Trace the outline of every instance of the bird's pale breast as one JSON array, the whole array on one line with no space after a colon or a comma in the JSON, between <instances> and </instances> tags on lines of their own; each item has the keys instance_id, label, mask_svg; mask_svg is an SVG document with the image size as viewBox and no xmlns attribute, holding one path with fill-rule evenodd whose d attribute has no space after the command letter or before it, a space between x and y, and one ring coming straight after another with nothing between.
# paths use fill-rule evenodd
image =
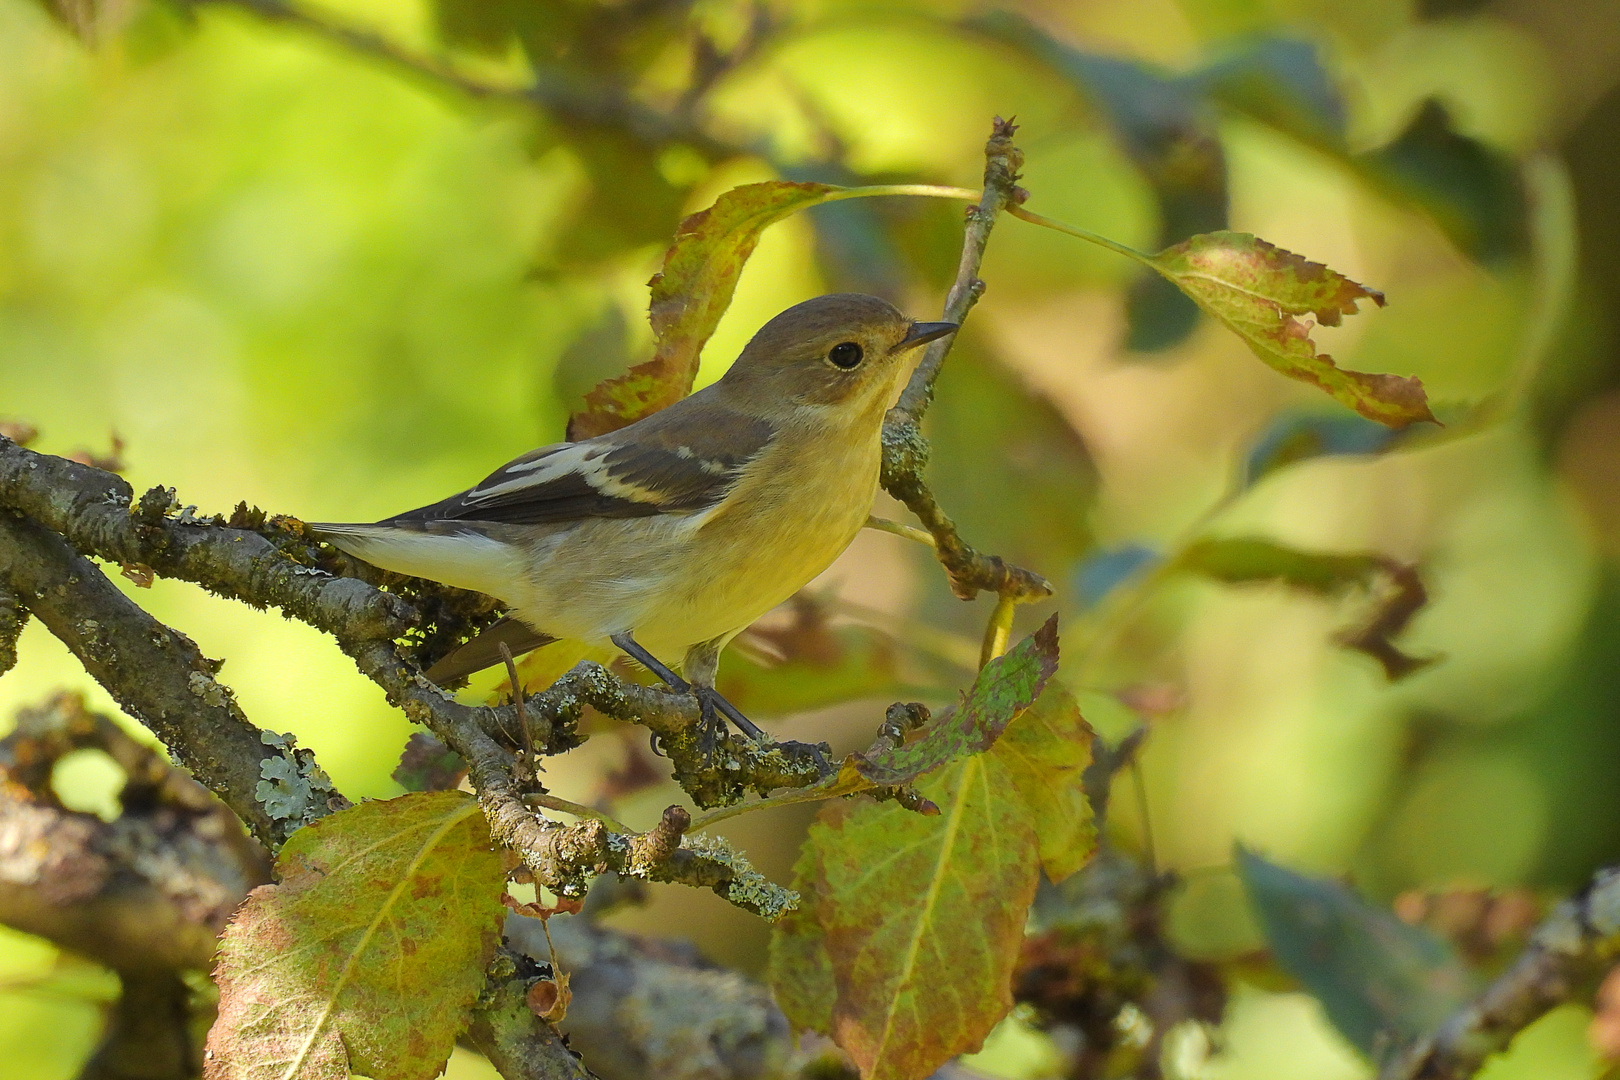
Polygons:
<instances>
[{"instance_id":1,"label":"bird's pale breast","mask_svg":"<svg viewBox=\"0 0 1620 1080\"><path fill-rule=\"evenodd\" d=\"M677 660L688 646L733 634L786 599L826 568L841 554L866 521L877 485L879 450L875 424L827 427L819 410L787 428L745 472L731 496L721 505L694 515L663 515L637 520L629 530L625 521L585 521L538 544L529 554L536 568L526 595L510 597L520 618L554 635L593 642L627 629L652 653ZM559 563L578 568L558 574Z\"/></svg>"}]
</instances>

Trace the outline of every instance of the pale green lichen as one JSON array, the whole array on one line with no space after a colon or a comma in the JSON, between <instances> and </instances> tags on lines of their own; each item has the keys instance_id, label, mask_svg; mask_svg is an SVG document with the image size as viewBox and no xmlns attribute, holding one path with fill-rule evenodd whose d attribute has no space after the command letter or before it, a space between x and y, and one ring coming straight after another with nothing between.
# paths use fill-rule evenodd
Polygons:
<instances>
[{"instance_id":1,"label":"pale green lichen","mask_svg":"<svg viewBox=\"0 0 1620 1080\"><path fill-rule=\"evenodd\" d=\"M267 730L260 734L262 742L281 751L280 755L265 758L260 765L260 778L255 788L255 796L273 820L305 824L325 815L331 808L330 802L337 794L327 773L315 764L312 751L298 749L291 734L281 735Z\"/></svg>"},{"instance_id":2,"label":"pale green lichen","mask_svg":"<svg viewBox=\"0 0 1620 1080\"><path fill-rule=\"evenodd\" d=\"M737 851L722 837L705 834L686 837L685 846L696 854L724 865L732 871L732 879L725 887L725 896L730 902L755 912L768 921L775 922L787 913L798 908L801 896L795 891L773 883L754 868L744 855Z\"/></svg>"}]
</instances>

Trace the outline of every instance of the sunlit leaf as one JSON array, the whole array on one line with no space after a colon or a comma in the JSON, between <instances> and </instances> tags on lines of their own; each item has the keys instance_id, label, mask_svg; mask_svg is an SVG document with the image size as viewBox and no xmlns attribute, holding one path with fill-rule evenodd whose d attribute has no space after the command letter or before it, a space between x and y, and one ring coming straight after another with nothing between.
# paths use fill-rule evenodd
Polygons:
<instances>
[{"instance_id":1,"label":"sunlit leaf","mask_svg":"<svg viewBox=\"0 0 1620 1080\"><path fill-rule=\"evenodd\" d=\"M1390 911L1371 906L1340 883L1300 876L1239 846L1235 861L1277 964L1319 998L1332 1024L1354 1045L1369 1057L1430 1031L1466 1000L1474 989L1471 974L1447 943L1429 931L1400 922Z\"/></svg>"},{"instance_id":2,"label":"sunlit leaf","mask_svg":"<svg viewBox=\"0 0 1620 1080\"><path fill-rule=\"evenodd\" d=\"M1346 554L1302 551L1257 537L1207 539L1190 545L1177 559L1176 567L1231 584L1275 582L1323 596L1338 595L1356 587L1379 593L1372 613L1359 625L1336 636L1339 644L1377 659L1391 681L1401 679L1440 660L1439 656L1415 657L1400 649L1393 641L1427 603L1427 590L1415 568L1381 555L1360 553Z\"/></svg>"},{"instance_id":3,"label":"sunlit leaf","mask_svg":"<svg viewBox=\"0 0 1620 1080\"><path fill-rule=\"evenodd\" d=\"M429 1080L441 1071L467 1019L501 930L504 872L475 799L465 792L447 791L366 803L333 814L295 832L277 857L278 884L255 889L225 932L215 975L220 987L219 1017L209 1035L206 1075L212 1080L346 1080L351 1072L392 1080Z\"/></svg>"},{"instance_id":4,"label":"sunlit leaf","mask_svg":"<svg viewBox=\"0 0 1620 1080\"><path fill-rule=\"evenodd\" d=\"M1011 721L1034 703L1058 667L1057 618L1055 614L1035 633L983 668L966 698L956 709L938 715L915 739L884 751L851 755L855 772L871 783L881 785L902 785L963 755L989 749Z\"/></svg>"},{"instance_id":5,"label":"sunlit leaf","mask_svg":"<svg viewBox=\"0 0 1620 1080\"><path fill-rule=\"evenodd\" d=\"M922 1080L955 1054L977 1050L988 1033L1011 1007L1010 978L1038 877L1037 840L1027 807L1007 794L1014 778L994 754L975 754L929 776L918 787L942 809L938 817L924 817L889 803L829 803L807 841L818 852L816 911L837 989L832 1018L833 1037L854 1058L866 1080Z\"/></svg>"},{"instance_id":6,"label":"sunlit leaf","mask_svg":"<svg viewBox=\"0 0 1620 1080\"><path fill-rule=\"evenodd\" d=\"M1383 305L1383 296L1323 266L1244 233L1221 232L1198 236L1152 256L1151 263L1207 311L1240 336L1262 360L1281 373L1315 385L1364 416L1392 427L1433 420L1419 379L1383 374L1367 374L1338 368L1329 355L1317 353L1308 325L1296 316L1313 315L1321 325L1337 326L1345 315L1356 314L1361 298Z\"/></svg>"},{"instance_id":7,"label":"sunlit leaf","mask_svg":"<svg viewBox=\"0 0 1620 1080\"><path fill-rule=\"evenodd\" d=\"M739 186L722 194L712 206L686 217L677 229L676 240L666 254L663 269L652 278L649 316L657 343L654 358L631 369L627 374L600 384L586 396L586 408L571 418L567 436L573 441L614 430L677 401L689 394L697 372L702 347L712 334L730 302L743 267L766 227L798 210L819 203L841 190L825 184L770 181Z\"/></svg>"},{"instance_id":8,"label":"sunlit leaf","mask_svg":"<svg viewBox=\"0 0 1620 1080\"><path fill-rule=\"evenodd\" d=\"M1038 837L1039 857L1047 877L1054 882L1061 881L1084 865L1094 851L1096 838L1092 811L1082 784L1082 773L1091 762L1092 730L1083 718L1074 696L1060 683L1049 682L1036 702L1010 724L989 752L1005 766L1018 793L1028 808Z\"/></svg>"}]
</instances>

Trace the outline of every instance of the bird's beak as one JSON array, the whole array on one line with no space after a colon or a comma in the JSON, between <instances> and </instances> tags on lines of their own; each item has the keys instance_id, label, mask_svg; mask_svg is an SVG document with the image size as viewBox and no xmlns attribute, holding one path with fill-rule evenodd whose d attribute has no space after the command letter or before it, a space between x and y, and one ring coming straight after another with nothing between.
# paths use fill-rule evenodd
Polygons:
<instances>
[{"instance_id":1,"label":"bird's beak","mask_svg":"<svg viewBox=\"0 0 1620 1080\"><path fill-rule=\"evenodd\" d=\"M954 332L958 329L958 324L950 322L913 322L906 336L890 351L894 353L899 353L934 340Z\"/></svg>"}]
</instances>

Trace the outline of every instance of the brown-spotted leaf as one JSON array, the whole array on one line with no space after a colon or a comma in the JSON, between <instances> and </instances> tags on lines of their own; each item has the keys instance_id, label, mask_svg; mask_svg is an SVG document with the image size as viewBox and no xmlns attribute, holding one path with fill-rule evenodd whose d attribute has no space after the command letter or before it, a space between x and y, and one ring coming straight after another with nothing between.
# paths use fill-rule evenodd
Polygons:
<instances>
[{"instance_id":1,"label":"brown-spotted leaf","mask_svg":"<svg viewBox=\"0 0 1620 1080\"><path fill-rule=\"evenodd\" d=\"M1053 615L1039 630L984 667L960 706L935 718L917 738L888 750L851 756L845 763L873 785L902 785L965 754L989 749L1011 721L1037 700L1058 666L1057 615Z\"/></svg>"},{"instance_id":2,"label":"brown-spotted leaf","mask_svg":"<svg viewBox=\"0 0 1620 1080\"><path fill-rule=\"evenodd\" d=\"M219 1015L208 1037L205 1075L211 1080L344 1080L353 1072L386 1080L429 1080L441 1071L467 1021L501 928L504 872L475 799L466 793L448 790L360 804L295 831L277 857L278 884L255 888L224 934L215 973L220 989Z\"/></svg>"},{"instance_id":3,"label":"brown-spotted leaf","mask_svg":"<svg viewBox=\"0 0 1620 1080\"><path fill-rule=\"evenodd\" d=\"M1011 1006L1010 980L1039 874L1035 828L1006 765L995 755L980 752L929 775L918 786L942 811L926 818L889 802L828 803L808 838L816 859L815 909L835 987L832 1021L833 1037L856 1062L865 1080L922 1080L956 1054L974 1051Z\"/></svg>"},{"instance_id":4,"label":"brown-spotted leaf","mask_svg":"<svg viewBox=\"0 0 1620 1080\"><path fill-rule=\"evenodd\" d=\"M1033 705L1013 720L989 752L1005 766L1018 794L1028 808L1038 839L1039 857L1046 876L1056 884L1079 869L1089 860L1097 842L1093 814L1082 784L1082 773L1091 761L1092 732L1071 692L1059 682L1050 682Z\"/></svg>"},{"instance_id":5,"label":"brown-spotted leaf","mask_svg":"<svg viewBox=\"0 0 1620 1080\"><path fill-rule=\"evenodd\" d=\"M651 279L650 319L656 342L655 356L619 377L602 382L585 397L586 407L570 419L566 436L573 441L617 430L690 394L702 349L728 307L743 267L766 227L799 210L824 201L844 189L825 184L770 181L739 186L722 194L712 206L688 216L678 227L675 241L666 254L663 269Z\"/></svg>"},{"instance_id":6,"label":"brown-spotted leaf","mask_svg":"<svg viewBox=\"0 0 1620 1080\"><path fill-rule=\"evenodd\" d=\"M1283 374L1314 385L1369 419L1397 428L1421 421L1435 422L1419 379L1385 374L1370 374L1340 369L1329 355L1318 353L1310 335L1311 326L1297 316L1312 315L1321 325L1338 326L1344 315L1355 314L1362 298L1383 306L1385 297L1324 266L1279 248L1250 234L1222 231L1196 235L1149 258L1149 263L1209 313L1244 339L1260 359Z\"/></svg>"}]
</instances>

